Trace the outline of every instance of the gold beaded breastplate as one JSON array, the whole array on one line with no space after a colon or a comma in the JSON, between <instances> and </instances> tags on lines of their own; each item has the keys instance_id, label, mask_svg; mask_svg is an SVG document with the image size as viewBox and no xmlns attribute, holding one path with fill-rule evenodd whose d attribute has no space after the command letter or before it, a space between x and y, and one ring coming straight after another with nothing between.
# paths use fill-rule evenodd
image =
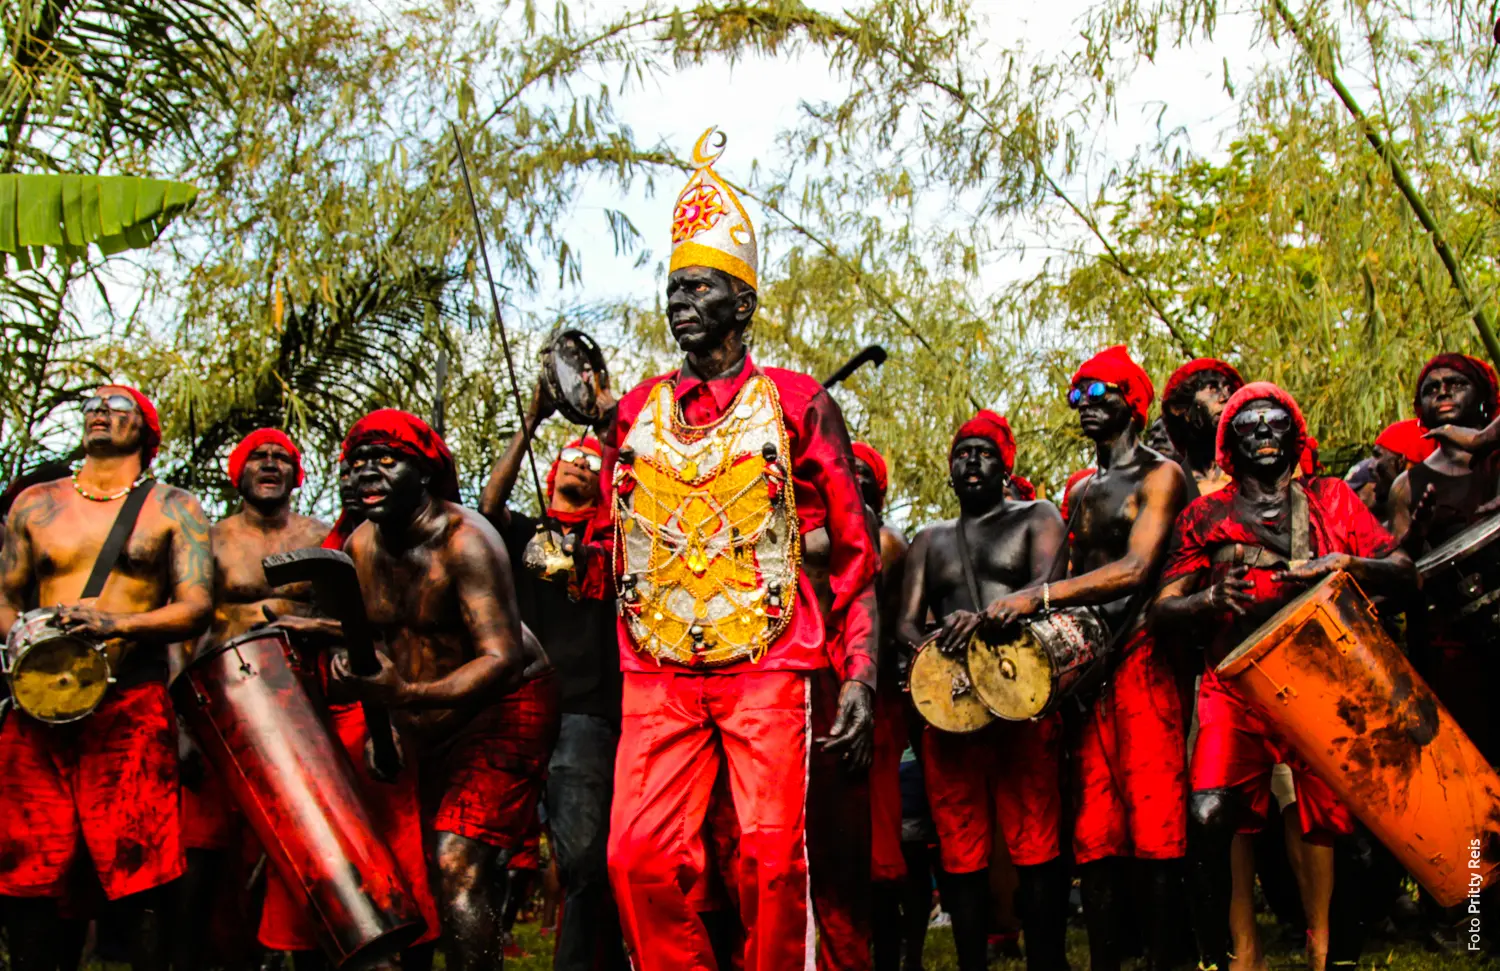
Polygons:
<instances>
[{"instance_id":1,"label":"gold beaded breastplate","mask_svg":"<svg viewBox=\"0 0 1500 971\"><path fill-rule=\"evenodd\" d=\"M638 649L661 661L700 667L722 666L746 659L756 662L790 623L798 578L800 537L788 465L789 447L776 387L759 373L748 379L725 416L710 426L690 426L678 418L671 382L658 383L620 448L613 485L616 549L623 552L617 584L619 608Z\"/></svg>"}]
</instances>

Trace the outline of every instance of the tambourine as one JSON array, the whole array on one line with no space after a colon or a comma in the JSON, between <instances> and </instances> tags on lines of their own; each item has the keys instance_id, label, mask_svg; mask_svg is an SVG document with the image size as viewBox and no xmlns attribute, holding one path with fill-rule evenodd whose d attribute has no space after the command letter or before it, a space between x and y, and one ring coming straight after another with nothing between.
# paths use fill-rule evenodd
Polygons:
<instances>
[{"instance_id":1,"label":"tambourine","mask_svg":"<svg viewBox=\"0 0 1500 971\"><path fill-rule=\"evenodd\" d=\"M541 352L541 371L544 384L560 413L576 424L594 427L605 417L606 409L599 403L597 391L609 389L609 378L603 354L598 344L585 332L574 329L562 329L550 336Z\"/></svg>"}]
</instances>

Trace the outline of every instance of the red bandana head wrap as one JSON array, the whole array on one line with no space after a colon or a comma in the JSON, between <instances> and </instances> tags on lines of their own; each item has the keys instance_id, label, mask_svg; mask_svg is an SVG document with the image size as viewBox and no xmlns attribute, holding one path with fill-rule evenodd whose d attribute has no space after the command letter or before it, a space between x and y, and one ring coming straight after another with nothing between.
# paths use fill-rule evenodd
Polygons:
<instances>
[{"instance_id":1,"label":"red bandana head wrap","mask_svg":"<svg viewBox=\"0 0 1500 971\"><path fill-rule=\"evenodd\" d=\"M359 447L370 444L383 445L425 464L432 475L428 489L434 496L454 502L459 502L459 491L455 462L446 444L427 423L415 415L395 409L379 409L359 420L350 430L343 444L342 454L346 457Z\"/></svg>"},{"instance_id":2,"label":"red bandana head wrap","mask_svg":"<svg viewBox=\"0 0 1500 971\"><path fill-rule=\"evenodd\" d=\"M300 451L288 436L280 430L268 428L262 428L249 433L232 451L227 461L227 473L232 484L238 489L240 479L249 456L260 446L268 444L278 445L291 453L296 470L296 479L295 486L299 487L304 484L305 477Z\"/></svg>"},{"instance_id":3,"label":"red bandana head wrap","mask_svg":"<svg viewBox=\"0 0 1500 971\"><path fill-rule=\"evenodd\" d=\"M950 463L954 450L959 442L968 438L982 438L991 441L999 451L1008 476L1013 468L1017 450L1016 440L1006 418L988 409L982 409L959 428L950 445Z\"/></svg>"},{"instance_id":4,"label":"red bandana head wrap","mask_svg":"<svg viewBox=\"0 0 1500 971\"><path fill-rule=\"evenodd\" d=\"M1410 418L1393 423L1385 428L1375 439L1373 443L1401 456L1407 461L1413 464L1422 463L1437 447L1437 442L1423 437L1423 431L1417 418Z\"/></svg>"},{"instance_id":5,"label":"red bandana head wrap","mask_svg":"<svg viewBox=\"0 0 1500 971\"><path fill-rule=\"evenodd\" d=\"M1163 404L1171 401L1174 397L1192 377L1205 372L1217 372L1226 380L1231 395L1245 385L1244 380L1238 371L1231 365L1221 360L1212 358L1199 358L1188 362L1175 370L1167 380L1161 397Z\"/></svg>"},{"instance_id":6,"label":"red bandana head wrap","mask_svg":"<svg viewBox=\"0 0 1500 971\"><path fill-rule=\"evenodd\" d=\"M594 516L594 511L597 507L597 496L596 501L587 508L573 511L549 510L549 515L565 522L581 522ZM602 458L602 446L596 438L584 436L567 443L564 448L580 448ZM550 507L553 498L556 478L562 461L560 454L554 461L548 471L545 483L546 497Z\"/></svg>"},{"instance_id":7,"label":"red bandana head wrap","mask_svg":"<svg viewBox=\"0 0 1500 971\"><path fill-rule=\"evenodd\" d=\"M1439 367L1455 370L1469 379L1474 385L1483 403L1483 420L1487 422L1495 417L1500 410L1500 381L1494 368L1488 363L1472 356L1454 353L1446 353L1435 356L1426 363L1419 374L1414 395L1414 410L1420 412L1420 390L1422 383L1431 371Z\"/></svg>"},{"instance_id":8,"label":"red bandana head wrap","mask_svg":"<svg viewBox=\"0 0 1500 971\"><path fill-rule=\"evenodd\" d=\"M1019 475L1010 476L1010 482L1018 499L1022 501L1031 501L1036 499L1036 491L1034 485L1027 479Z\"/></svg>"},{"instance_id":9,"label":"red bandana head wrap","mask_svg":"<svg viewBox=\"0 0 1500 971\"><path fill-rule=\"evenodd\" d=\"M141 392L133 387L118 383L111 383L100 387L97 393L101 393L107 388L114 388L126 392L135 402L142 416L143 421L141 437L141 461L142 469L149 467L158 452L161 439L161 428L158 413L153 403Z\"/></svg>"},{"instance_id":10,"label":"red bandana head wrap","mask_svg":"<svg viewBox=\"0 0 1500 971\"><path fill-rule=\"evenodd\" d=\"M1221 470L1233 473L1233 450L1229 440L1229 431L1233 419L1247 404L1258 399L1266 399L1274 402L1287 410L1292 417L1295 429L1300 439L1300 451L1296 463L1306 476L1316 472L1316 441L1310 436L1303 414L1292 396L1275 384L1268 382L1254 382L1244 386L1229 399L1221 416L1216 439L1216 462Z\"/></svg>"},{"instance_id":11,"label":"red bandana head wrap","mask_svg":"<svg viewBox=\"0 0 1500 971\"><path fill-rule=\"evenodd\" d=\"M1149 410L1154 397L1154 388L1146 372L1129 357L1127 348L1123 345L1116 345L1098 353L1080 366L1070 380L1070 387L1074 387L1082 380L1096 380L1117 386L1134 413L1141 429L1149 425Z\"/></svg>"},{"instance_id":12,"label":"red bandana head wrap","mask_svg":"<svg viewBox=\"0 0 1500 971\"><path fill-rule=\"evenodd\" d=\"M869 466L874 475L882 504L888 488L888 468L885 459L873 446L861 441L851 443L854 457Z\"/></svg>"}]
</instances>

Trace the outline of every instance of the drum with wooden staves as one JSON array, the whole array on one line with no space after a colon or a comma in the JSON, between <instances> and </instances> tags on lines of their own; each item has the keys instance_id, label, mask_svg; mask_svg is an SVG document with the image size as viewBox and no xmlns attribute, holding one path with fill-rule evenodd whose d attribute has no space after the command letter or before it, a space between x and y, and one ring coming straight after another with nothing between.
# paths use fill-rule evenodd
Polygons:
<instances>
[{"instance_id":1,"label":"drum with wooden staves","mask_svg":"<svg viewBox=\"0 0 1500 971\"><path fill-rule=\"evenodd\" d=\"M1093 606L1058 609L1018 623L1014 638L996 643L977 637L971 642L968 654L968 670L975 692L983 704L999 718L1016 721L1041 718L1056 710L1064 699L1099 684L1108 669L1104 663L1111 636L1100 613Z\"/></svg>"},{"instance_id":2,"label":"drum with wooden staves","mask_svg":"<svg viewBox=\"0 0 1500 971\"><path fill-rule=\"evenodd\" d=\"M935 728L950 733L965 734L979 730L994 721L995 717L975 693L965 656L948 656L939 651L936 642L939 635L935 633L918 650L910 666L908 684L913 703L924 719Z\"/></svg>"},{"instance_id":3,"label":"drum with wooden staves","mask_svg":"<svg viewBox=\"0 0 1500 971\"><path fill-rule=\"evenodd\" d=\"M588 333L574 329L562 329L550 336L541 352L543 382L560 412L573 423L593 427L605 417L606 410L600 403L597 391L609 389L609 378L602 350Z\"/></svg>"},{"instance_id":4,"label":"drum with wooden staves","mask_svg":"<svg viewBox=\"0 0 1500 971\"><path fill-rule=\"evenodd\" d=\"M84 718L99 707L113 679L104 643L62 630L56 625L57 608L33 609L20 616L12 627L4 647L4 669L11 695L17 707L33 718L50 724L64 724Z\"/></svg>"},{"instance_id":5,"label":"drum with wooden staves","mask_svg":"<svg viewBox=\"0 0 1500 971\"><path fill-rule=\"evenodd\" d=\"M1481 886L1493 884L1500 866L1500 779L1386 633L1372 605L1352 578L1341 572L1329 576L1280 610L1220 663L1216 672L1259 708L1296 751L1443 907L1458 904Z\"/></svg>"},{"instance_id":6,"label":"drum with wooden staves","mask_svg":"<svg viewBox=\"0 0 1500 971\"><path fill-rule=\"evenodd\" d=\"M1466 632L1490 640L1500 639L1500 545L1494 542L1500 535L1500 514L1467 528L1420 559L1417 568L1429 609L1446 621L1464 623Z\"/></svg>"}]
</instances>

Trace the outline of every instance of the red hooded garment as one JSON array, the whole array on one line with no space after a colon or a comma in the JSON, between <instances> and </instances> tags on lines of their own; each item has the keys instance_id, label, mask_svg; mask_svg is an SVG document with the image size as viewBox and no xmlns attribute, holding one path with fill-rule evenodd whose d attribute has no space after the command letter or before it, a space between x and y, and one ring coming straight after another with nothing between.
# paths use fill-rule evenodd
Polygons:
<instances>
[{"instance_id":1,"label":"red hooded garment","mask_svg":"<svg viewBox=\"0 0 1500 971\"><path fill-rule=\"evenodd\" d=\"M584 509L573 511L566 511L549 509L548 516L561 522L572 524L587 522L595 517L598 501ZM574 448L582 449L602 458L602 447L598 439L590 436L583 436L568 442L563 449ZM556 478L562 461L560 454L550 466L545 483L546 497L550 507L554 495Z\"/></svg>"},{"instance_id":2,"label":"red hooded garment","mask_svg":"<svg viewBox=\"0 0 1500 971\"><path fill-rule=\"evenodd\" d=\"M851 446L854 457L869 466L873 472L880 495L882 506L888 487L888 468L885 459L873 446L861 441L855 441Z\"/></svg>"},{"instance_id":3,"label":"red hooded garment","mask_svg":"<svg viewBox=\"0 0 1500 971\"><path fill-rule=\"evenodd\" d=\"M1390 424L1376 438L1373 443L1401 456L1409 462L1415 464L1422 462L1437 448L1436 442L1423 437L1423 430L1418 419L1410 418Z\"/></svg>"},{"instance_id":4,"label":"red hooded garment","mask_svg":"<svg viewBox=\"0 0 1500 971\"><path fill-rule=\"evenodd\" d=\"M1017 451L1016 439L1006 418L988 409L982 409L958 429L950 445L950 463L954 450L960 441L969 438L983 438L993 443L999 451L1007 474L1013 469Z\"/></svg>"},{"instance_id":5,"label":"red hooded garment","mask_svg":"<svg viewBox=\"0 0 1500 971\"><path fill-rule=\"evenodd\" d=\"M350 430L343 444L342 454L346 457L359 447L370 444L384 445L426 465L431 475L429 490L434 496L453 502L460 500L456 468L452 455L442 438L422 419L412 414L394 409L379 409L359 420Z\"/></svg>"},{"instance_id":6,"label":"red hooded garment","mask_svg":"<svg viewBox=\"0 0 1500 971\"><path fill-rule=\"evenodd\" d=\"M143 469L149 467L159 450L161 439L161 429L159 417L155 406L142 392L131 386L118 383L111 383L99 387L101 392L106 388L116 388L128 393L134 400L143 417L142 444L141 456Z\"/></svg>"},{"instance_id":7,"label":"red hooded garment","mask_svg":"<svg viewBox=\"0 0 1500 971\"><path fill-rule=\"evenodd\" d=\"M1229 437L1231 424L1235 416L1251 402L1260 399L1268 399L1286 409L1292 417L1301 446L1298 457L1298 465L1306 472L1305 453L1316 448L1316 442L1311 437L1301 410L1291 395L1271 382L1254 382L1244 386L1229 399L1221 416L1216 439L1216 462L1220 469L1233 473L1233 450Z\"/></svg>"},{"instance_id":8,"label":"red hooded garment","mask_svg":"<svg viewBox=\"0 0 1500 971\"><path fill-rule=\"evenodd\" d=\"M1454 353L1445 353L1433 357L1421 369L1414 390L1414 411L1420 412L1420 390L1422 383L1431 371L1438 368L1449 368L1466 376L1477 388L1484 403L1483 419L1487 421L1494 418L1500 411L1500 381L1494 368L1488 363L1472 356Z\"/></svg>"},{"instance_id":9,"label":"red hooded garment","mask_svg":"<svg viewBox=\"0 0 1500 971\"><path fill-rule=\"evenodd\" d=\"M262 428L251 432L235 447L228 458L226 471L232 484L237 488L246 463L250 455L259 447L266 444L280 445L292 454L297 476L295 485L299 487L303 485L305 477L300 450L285 433L276 429Z\"/></svg>"},{"instance_id":10,"label":"red hooded garment","mask_svg":"<svg viewBox=\"0 0 1500 971\"><path fill-rule=\"evenodd\" d=\"M1076 387L1081 380L1097 380L1117 386L1135 414L1142 429L1149 425L1149 410L1154 397L1154 388L1146 372L1130 358L1127 348L1123 345L1116 345L1098 353L1080 366L1070 380L1070 387Z\"/></svg>"}]
</instances>

